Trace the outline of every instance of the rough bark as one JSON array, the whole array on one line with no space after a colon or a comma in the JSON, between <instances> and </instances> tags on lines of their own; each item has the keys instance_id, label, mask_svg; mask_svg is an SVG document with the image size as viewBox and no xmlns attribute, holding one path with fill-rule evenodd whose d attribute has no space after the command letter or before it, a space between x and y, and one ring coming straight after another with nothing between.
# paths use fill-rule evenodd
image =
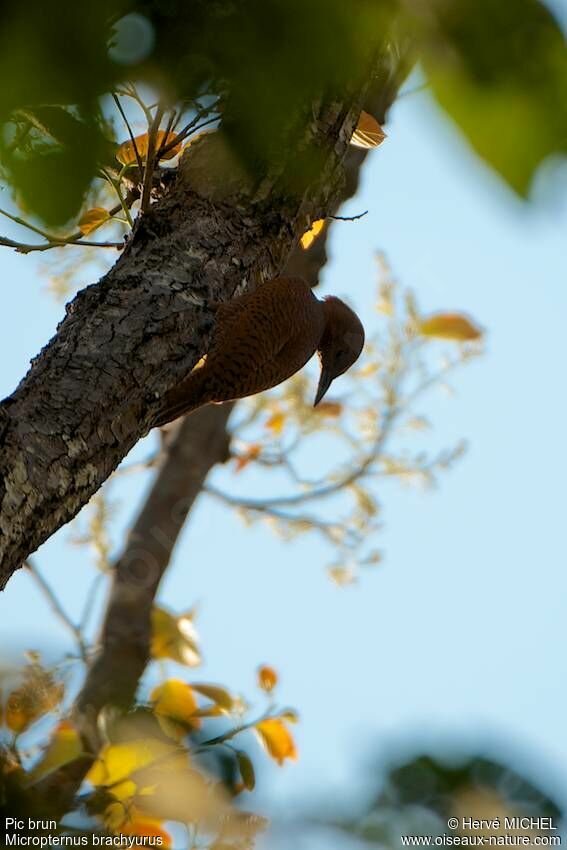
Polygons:
<instances>
[{"instance_id":1,"label":"rough bark","mask_svg":"<svg viewBox=\"0 0 567 850\"><path fill-rule=\"evenodd\" d=\"M297 235L315 218L334 205L342 180L341 164L360 109L363 91L356 91L343 102L322 102L314 107L300 143L282 156L262 178L253 180L242 173L219 131L199 141L183 159L172 191L140 218L129 244L113 269L97 284L81 291L68 308L55 336L35 360L20 386L0 407L0 588L28 555L79 511L143 434L157 400L192 368L205 351L212 322L206 302L226 299L276 274L283 266ZM319 162L311 182L298 193L290 191L297 160L307 161L310 155Z\"/></svg>"}]
</instances>

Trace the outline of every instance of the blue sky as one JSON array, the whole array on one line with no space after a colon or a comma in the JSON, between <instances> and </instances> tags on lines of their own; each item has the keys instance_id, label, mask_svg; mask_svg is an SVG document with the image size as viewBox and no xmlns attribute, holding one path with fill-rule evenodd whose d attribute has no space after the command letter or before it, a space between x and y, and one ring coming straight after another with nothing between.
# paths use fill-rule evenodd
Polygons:
<instances>
[{"instance_id":1,"label":"blue sky","mask_svg":"<svg viewBox=\"0 0 567 850\"><path fill-rule=\"evenodd\" d=\"M415 290L423 310L452 309L471 313L487 331L486 355L455 378L456 398L434 395L425 408L435 425L435 443L448 444L465 436L470 450L434 491L421 492L390 485L383 493L385 527L376 542L386 553L385 563L348 590L335 588L323 569L327 552L310 537L285 545L261 528L244 529L237 518L203 497L190 518L160 599L179 611L199 602L199 626L207 663L199 676L253 693L255 665L267 661L281 672L281 701L298 707L303 721L296 731L302 759L295 765L264 770L270 793L281 799L351 793L353 778L373 751L385 754L411 741L486 740L567 797L566 660L564 493L567 469L565 384L567 293L565 285L567 208L549 175L541 174L536 183L537 203L522 205L471 152L450 122L433 105L427 92L404 97L392 111L386 143L368 158L360 194L343 213L370 212L362 221L335 225L323 291L347 296L371 325L376 250L384 251L399 281ZM2 248L0 264L2 283L0 394L8 395L53 331L64 309L44 291L35 254L23 257ZM26 577L20 573L0 599L0 637L6 649L48 645L53 652L64 647L64 637ZM37 562L72 611L85 591L84 552L65 546L66 529L37 554ZM142 494L130 483L122 496L133 511Z\"/></svg>"}]
</instances>

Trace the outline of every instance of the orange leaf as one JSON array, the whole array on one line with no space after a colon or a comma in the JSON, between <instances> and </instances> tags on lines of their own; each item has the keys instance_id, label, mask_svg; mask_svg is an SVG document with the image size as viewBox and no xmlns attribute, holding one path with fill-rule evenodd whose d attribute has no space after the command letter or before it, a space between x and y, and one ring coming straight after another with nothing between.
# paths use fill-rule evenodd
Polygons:
<instances>
[{"instance_id":1,"label":"orange leaf","mask_svg":"<svg viewBox=\"0 0 567 850\"><path fill-rule=\"evenodd\" d=\"M152 838L161 838L161 842L147 842L147 846L159 846L169 848L172 846L172 839L170 834L162 828L160 820L136 815L128 822L122 825L119 830L120 834L125 835Z\"/></svg>"},{"instance_id":2,"label":"orange leaf","mask_svg":"<svg viewBox=\"0 0 567 850\"><path fill-rule=\"evenodd\" d=\"M420 322L418 328L420 333L425 336L440 338L456 341L467 341L480 339L483 334L482 330L471 320L462 314L450 313L438 313Z\"/></svg>"},{"instance_id":3,"label":"orange leaf","mask_svg":"<svg viewBox=\"0 0 567 850\"><path fill-rule=\"evenodd\" d=\"M128 140L119 145L115 155L117 160L123 165L132 165L137 163L136 148L141 160L144 162L147 157L149 142L149 134L145 133L135 137L134 140ZM166 136L165 130L159 130L156 135L156 147L158 151L160 147L171 144L176 138L176 134L171 132ZM181 151L181 142L179 142L164 154L159 159L168 160L174 158Z\"/></svg>"},{"instance_id":4,"label":"orange leaf","mask_svg":"<svg viewBox=\"0 0 567 850\"><path fill-rule=\"evenodd\" d=\"M264 746L271 757L281 766L285 759L297 760L297 752L293 738L289 730L283 721L279 718L269 718L258 723L255 728L261 742Z\"/></svg>"},{"instance_id":5,"label":"orange leaf","mask_svg":"<svg viewBox=\"0 0 567 850\"><path fill-rule=\"evenodd\" d=\"M266 427L273 431L274 434L281 434L285 423L285 415L281 412L276 412L268 419L266 423Z\"/></svg>"},{"instance_id":6,"label":"orange leaf","mask_svg":"<svg viewBox=\"0 0 567 850\"><path fill-rule=\"evenodd\" d=\"M307 250L322 232L326 223L326 219L320 219L313 222L310 228L306 231L305 231L300 240L300 244L304 250Z\"/></svg>"},{"instance_id":7,"label":"orange leaf","mask_svg":"<svg viewBox=\"0 0 567 850\"><path fill-rule=\"evenodd\" d=\"M259 687L267 693L271 692L276 685L278 680L277 672L272 667L265 665L259 667L258 672L258 681Z\"/></svg>"},{"instance_id":8,"label":"orange leaf","mask_svg":"<svg viewBox=\"0 0 567 850\"><path fill-rule=\"evenodd\" d=\"M88 235L109 220L110 216L107 210L101 207L96 207L86 211L80 218L78 224L79 229L83 235Z\"/></svg>"},{"instance_id":9,"label":"orange leaf","mask_svg":"<svg viewBox=\"0 0 567 850\"><path fill-rule=\"evenodd\" d=\"M254 444L249 447L245 453L236 458L235 469L237 473L243 469L252 461L257 459L261 452L262 448L260 444Z\"/></svg>"},{"instance_id":10,"label":"orange leaf","mask_svg":"<svg viewBox=\"0 0 567 850\"><path fill-rule=\"evenodd\" d=\"M366 112L362 111L356 128L350 140L350 144L357 147L365 149L371 149L379 146L386 137L385 133L381 126L373 116Z\"/></svg>"}]
</instances>

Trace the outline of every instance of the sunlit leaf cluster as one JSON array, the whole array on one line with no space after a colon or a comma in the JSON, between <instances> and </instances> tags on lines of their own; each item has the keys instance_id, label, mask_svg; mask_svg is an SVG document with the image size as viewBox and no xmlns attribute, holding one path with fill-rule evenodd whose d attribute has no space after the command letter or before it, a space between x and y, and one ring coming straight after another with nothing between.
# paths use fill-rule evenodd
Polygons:
<instances>
[{"instance_id":1,"label":"sunlit leaf cluster","mask_svg":"<svg viewBox=\"0 0 567 850\"><path fill-rule=\"evenodd\" d=\"M37 654L31 654L23 669L3 673L0 694L0 786L8 806L28 795L28 807L33 812L34 791L73 769L73 763L89 757L91 763L84 780L60 830L105 835L159 836L161 846L172 846L176 836L190 842L199 834L199 847L247 850L265 826L264 818L235 806L234 799L254 790L256 782L254 737L271 759L279 765L298 756L291 728L298 718L294 710L279 707L273 698L279 676L273 668L264 664L257 671L258 695L253 705L222 685L190 680L183 671L199 662L195 627L187 628L193 614L176 616L157 608L153 620L152 656L154 660L153 688L146 689L136 707L126 714L110 708L101 713L97 726L99 742L96 756L88 756L71 711L74 686L64 685L70 674L66 662L48 669ZM181 673L172 677L164 659L175 660ZM182 642L194 648L194 656L183 655ZM172 638L174 621L178 625L176 647Z\"/></svg>"}]
</instances>

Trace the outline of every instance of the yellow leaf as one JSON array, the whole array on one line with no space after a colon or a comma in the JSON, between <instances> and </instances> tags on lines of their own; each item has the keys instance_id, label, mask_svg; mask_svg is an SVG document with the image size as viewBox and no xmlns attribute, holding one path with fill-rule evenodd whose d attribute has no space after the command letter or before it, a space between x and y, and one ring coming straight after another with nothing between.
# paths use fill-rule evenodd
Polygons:
<instances>
[{"instance_id":1,"label":"yellow leaf","mask_svg":"<svg viewBox=\"0 0 567 850\"><path fill-rule=\"evenodd\" d=\"M112 785L112 794L114 798L119 801L126 801L134 797L138 790L137 784L132 779L126 779Z\"/></svg>"},{"instance_id":2,"label":"yellow leaf","mask_svg":"<svg viewBox=\"0 0 567 850\"><path fill-rule=\"evenodd\" d=\"M356 582L356 578L352 568L338 566L328 567L329 576L340 587L351 585Z\"/></svg>"},{"instance_id":3,"label":"yellow leaf","mask_svg":"<svg viewBox=\"0 0 567 850\"><path fill-rule=\"evenodd\" d=\"M280 715L280 718L290 723L297 724L299 721L299 715L294 709L288 708L283 711Z\"/></svg>"},{"instance_id":4,"label":"yellow leaf","mask_svg":"<svg viewBox=\"0 0 567 850\"><path fill-rule=\"evenodd\" d=\"M341 404L339 403L327 401L328 402L320 402L316 409L317 413L332 417L339 417L343 409Z\"/></svg>"},{"instance_id":5,"label":"yellow leaf","mask_svg":"<svg viewBox=\"0 0 567 850\"><path fill-rule=\"evenodd\" d=\"M261 742L270 756L281 766L285 759L297 760L297 752L293 738L289 730L281 718L269 718L256 724L255 728Z\"/></svg>"},{"instance_id":6,"label":"yellow leaf","mask_svg":"<svg viewBox=\"0 0 567 850\"><path fill-rule=\"evenodd\" d=\"M58 725L49 742L40 761L32 770L29 775L30 781L35 782L55 770L79 757L82 751L81 741L76 730L70 722L62 721Z\"/></svg>"},{"instance_id":7,"label":"yellow leaf","mask_svg":"<svg viewBox=\"0 0 567 850\"><path fill-rule=\"evenodd\" d=\"M300 244L304 250L309 249L313 242L316 240L323 230L326 223L326 219L320 219L313 222L310 228L306 231L305 231L300 240Z\"/></svg>"},{"instance_id":8,"label":"yellow leaf","mask_svg":"<svg viewBox=\"0 0 567 850\"><path fill-rule=\"evenodd\" d=\"M268 419L266 423L266 427L270 429L273 433L278 435L282 433L284 427L285 421L285 415L281 412L276 412Z\"/></svg>"},{"instance_id":9,"label":"yellow leaf","mask_svg":"<svg viewBox=\"0 0 567 850\"><path fill-rule=\"evenodd\" d=\"M361 377L368 377L374 374L378 371L378 364L374 362L369 362L360 368L357 373Z\"/></svg>"},{"instance_id":10,"label":"yellow leaf","mask_svg":"<svg viewBox=\"0 0 567 850\"><path fill-rule=\"evenodd\" d=\"M215 703L222 709L230 712L234 706L234 699L227 689L217 685L202 683L193 683L192 688Z\"/></svg>"},{"instance_id":11,"label":"yellow leaf","mask_svg":"<svg viewBox=\"0 0 567 850\"><path fill-rule=\"evenodd\" d=\"M198 708L197 702L190 686L186 683L177 679L169 679L161 685L155 688L151 694L151 700L154 704L154 710L155 714L190 725L198 727L200 723L192 719Z\"/></svg>"},{"instance_id":12,"label":"yellow leaf","mask_svg":"<svg viewBox=\"0 0 567 850\"><path fill-rule=\"evenodd\" d=\"M134 144L131 139L120 144L116 152L116 159L123 165L137 164L136 149L143 163L147 157L149 142L149 134L145 133L134 137ZM163 130L159 130L156 136L156 147L158 151L160 147L171 144L176 139L176 134L170 132L166 138L166 132ZM174 158L181 151L181 142L177 144L159 158L167 160Z\"/></svg>"},{"instance_id":13,"label":"yellow leaf","mask_svg":"<svg viewBox=\"0 0 567 850\"><path fill-rule=\"evenodd\" d=\"M257 459L261 452L262 448L260 444L251 444L246 451L246 452L236 458L236 467L235 471L238 473L248 465L252 461Z\"/></svg>"},{"instance_id":14,"label":"yellow leaf","mask_svg":"<svg viewBox=\"0 0 567 850\"><path fill-rule=\"evenodd\" d=\"M370 517L377 515L378 509L377 504L368 491L364 490L360 485L354 483L351 488L355 496L359 509L365 514Z\"/></svg>"},{"instance_id":15,"label":"yellow leaf","mask_svg":"<svg viewBox=\"0 0 567 850\"><path fill-rule=\"evenodd\" d=\"M255 784L255 773L253 764L249 756L244 751L237 751L236 756L239 770L245 788L249 791L254 790Z\"/></svg>"},{"instance_id":16,"label":"yellow leaf","mask_svg":"<svg viewBox=\"0 0 567 850\"><path fill-rule=\"evenodd\" d=\"M80 218L78 224L79 229L83 235L88 235L109 220L110 216L107 210L101 207L96 207L86 211Z\"/></svg>"},{"instance_id":17,"label":"yellow leaf","mask_svg":"<svg viewBox=\"0 0 567 850\"><path fill-rule=\"evenodd\" d=\"M87 774L86 778L93 786L114 786L130 778L132 773L151 764L155 761L176 753L178 749L175 745L162 742L155 739L137 739L126 743L118 744L109 744L102 749L97 759Z\"/></svg>"},{"instance_id":18,"label":"yellow leaf","mask_svg":"<svg viewBox=\"0 0 567 850\"><path fill-rule=\"evenodd\" d=\"M418 327L420 333L425 336L440 338L456 341L466 341L477 340L481 338L483 334L482 330L470 319L463 314L451 313L440 313L432 315L428 318L421 321Z\"/></svg>"},{"instance_id":19,"label":"yellow leaf","mask_svg":"<svg viewBox=\"0 0 567 850\"><path fill-rule=\"evenodd\" d=\"M197 644L192 612L188 612L176 617L165 609L154 606L151 617L152 625L151 654L153 658L169 658L189 667L198 666L201 662L201 657Z\"/></svg>"},{"instance_id":20,"label":"yellow leaf","mask_svg":"<svg viewBox=\"0 0 567 850\"><path fill-rule=\"evenodd\" d=\"M387 136L381 126L373 116L366 112L362 111L356 128L350 140L350 144L357 147L365 149L371 149L380 145Z\"/></svg>"},{"instance_id":21,"label":"yellow leaf","mask_svg":"<svg viewBox=\"0 0 567 850\"><path fill-rule=\"evenodd\" d=\"M272 692L278 681L278 676L276 671L272 667L265 665L258 668L258 681L259 687L267 693Z\"/></svg>"},{"instance_id":22,"label":"yellow leaf","mask_svg":"<svg viewBox=\"0 0 567 850\"><path fill-rule=\"evenodd\" d=\"M121 802L112 802L107 805L104 811L104 823L107 828L115 832L119 832L128 819L130 814L130 806L126 805Z\"/></svg>"}]
</instances>

